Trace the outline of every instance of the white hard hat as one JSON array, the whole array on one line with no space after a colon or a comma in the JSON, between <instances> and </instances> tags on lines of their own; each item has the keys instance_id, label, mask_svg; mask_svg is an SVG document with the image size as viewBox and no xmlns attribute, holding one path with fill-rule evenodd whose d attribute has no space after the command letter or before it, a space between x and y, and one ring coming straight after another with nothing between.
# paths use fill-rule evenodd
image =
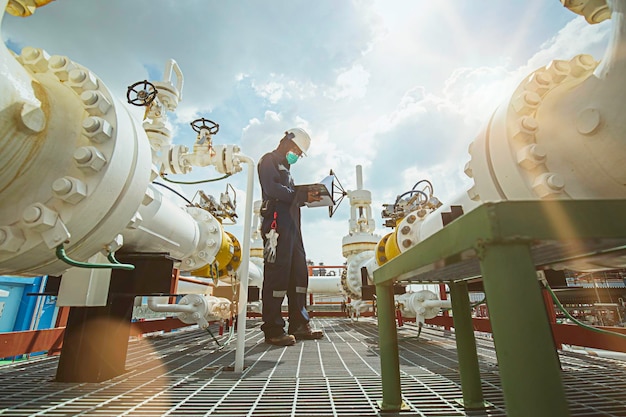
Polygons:
<instances>
[{"instance_id":1,"label":"white hard hat","mask_svg":"<svg viewBox=\"0 0 626 417\"><path fill-rule=\"evenodd\" d=\"M285 137L292 140L301 150L303 155L305 155L309 148L311 143L311 139L307 132L300 128L293 128L285 131Z\"/></svg>"}]
</instances>

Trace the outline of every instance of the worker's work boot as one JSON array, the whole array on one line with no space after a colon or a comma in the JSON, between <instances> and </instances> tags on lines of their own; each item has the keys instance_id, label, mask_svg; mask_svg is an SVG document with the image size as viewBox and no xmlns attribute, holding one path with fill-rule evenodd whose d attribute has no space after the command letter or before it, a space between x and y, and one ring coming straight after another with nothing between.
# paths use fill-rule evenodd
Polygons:
<instances>
[{"instance_id":1,"label":"worker's work boot","mask_svg":"<svg viewBox=\"0 0 626 417\"><path fill-rule=\"evenodd\" d=\"M284 333L282 335L271 337L266 336L265 339L265 343L278 346L290 346L295 344L296 343L296 339L294 336Z\"/></svg>"},{"instance_id":2,"label":"worker's work boot","mask_svg":"<svg viewBox=\"0 0 626 417\"><path fill-rule=\"evenodd\" d=\"M309 323L301 325L294 330L289 330L289 334L293 335L297 340L308 340L321 339L324 335L322 331L317 329L312 329Z\"/></svg>"}]
</instances>

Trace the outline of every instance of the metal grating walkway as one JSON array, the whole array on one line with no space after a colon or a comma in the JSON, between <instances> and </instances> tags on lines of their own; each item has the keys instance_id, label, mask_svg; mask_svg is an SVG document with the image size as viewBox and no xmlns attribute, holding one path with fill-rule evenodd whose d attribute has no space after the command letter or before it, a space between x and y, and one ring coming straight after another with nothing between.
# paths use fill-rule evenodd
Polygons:
<instances>
[{"instance_id":1,"label":"metal grating walkway","mask_svg":"<svg viewBox=\"0 0 626 417\"><path fill-rule=\"evenodd\" d=\"M458 400L462 398L454 338L450 332L426 328L418 339L416 326L407 324L399 329L403 397L408 409L399 413L380 413L376 402L382 400L376 319L316 319L315 324L326 332L323 340L300 342L294 346L283 348L264 344L258 321L249 318L246 340L245 369L241 375L233 372L236 342L232 340L220 350L208 333L198 330L186 330L130 342L126 374L102 383L54 383L58 357L46 357L0 367L0 414L8 416L372 416L380 415L423 416L506 416L492 340L479 338L477 342L484 396L491 406L485 410L465 413ZM626 416L626 362L570 353L560 354L568 399L573 416ZM222 344L228 341L228 334L218 338Z\"/></svg>"}]
</instances>

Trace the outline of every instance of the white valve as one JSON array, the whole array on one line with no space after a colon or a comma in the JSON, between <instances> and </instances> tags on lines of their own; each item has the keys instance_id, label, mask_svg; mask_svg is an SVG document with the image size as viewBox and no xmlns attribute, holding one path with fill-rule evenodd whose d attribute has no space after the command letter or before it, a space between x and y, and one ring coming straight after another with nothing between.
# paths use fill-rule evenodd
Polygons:
<instances>
[{"instance_id":1,"label":"white valve","mask_svg":"<svg viewBox=\"0 0 626 417\"><path fill-rule=\"evenodd\" d=\"M168 111L175 111L179 102L182 100L182 93L184 78L181 69L175 60L171 59L167 62L162 82L155 82L153 83L157 89L158 93L157 94L158 100L166 107ZM176 75L177 81L175 86L172 81L172 70Z\"/></svg>"},{"instance_id":2,"label":"white valve","mask_svg":"<svg viewBox=\"0 0 626 417\"><path fill-rule=\"evenodd\" d=\"M397 301L401 307L402 314L406 317L415 317L417 322L424 323L425 319L430 319L436 317L442 308L451 308L451 300L439 300L436 294L428 290L422 290L415 292L402 294L397 297Z\"/></svg>"},{"instance_id":3,"label":"white valve","mask_svg":"<svg viewBox=\"0 0 626 417\"><path fill-rule=\"evenodd\" d=\"M209 325L210 321L224 320L230 318L231 312L231 304L230 300L224 298L207 295L193 294L188 294L181 299L178 304L159 304L156 297L152 297L148 298L148 307L152 310L158 312L165 312L176 313L176 317L185 324L198 324L201 328L206 329Z\"/></svg>"}]
</instances>

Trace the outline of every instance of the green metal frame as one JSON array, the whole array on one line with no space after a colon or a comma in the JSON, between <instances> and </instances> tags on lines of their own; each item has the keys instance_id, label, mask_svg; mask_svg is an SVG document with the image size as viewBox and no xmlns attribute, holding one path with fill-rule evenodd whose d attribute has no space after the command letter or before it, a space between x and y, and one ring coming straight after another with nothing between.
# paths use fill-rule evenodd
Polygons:
<instances>
[{"instance_id":1,"label":"green metal frame","mask_svg":"<svg viewBox=\"0 0 626 417\"><path fill-rule=\"evenodd\" d=\"M472 409L485 407L482 391L475 338L472 322L468 288L466 281L458 281L450 283L450 292L455 332L462 389L463 389L463 404L465 408Z\"/></svg>"},{"instance_id":2,"label":"green metal frame","mask_svg":"<svg viewBox=\"0 0 626 417\"><path fill-rule=\"evenodd\" d=\"M569 412L560 373L560 366L535 269L567 260L626 250L626 223L623 218L626 208L626 200L553 201L510 201L484 204L452 222L436 233L374 271L377 296L383 399L381 408L385 411L398 411L401 405L399 361L393 299L393 283L397 281L422 282L448 282L451 286L454 319L464 404L466 408L483 408L482 391L466 286L463 280L477 276L475 272L464 274L452 268L464 262L478 262L488 303L504 398L509 416L568 416ZM432 274L447 268L456 272L452 274Z\"/></svg>"}]
</instances>

